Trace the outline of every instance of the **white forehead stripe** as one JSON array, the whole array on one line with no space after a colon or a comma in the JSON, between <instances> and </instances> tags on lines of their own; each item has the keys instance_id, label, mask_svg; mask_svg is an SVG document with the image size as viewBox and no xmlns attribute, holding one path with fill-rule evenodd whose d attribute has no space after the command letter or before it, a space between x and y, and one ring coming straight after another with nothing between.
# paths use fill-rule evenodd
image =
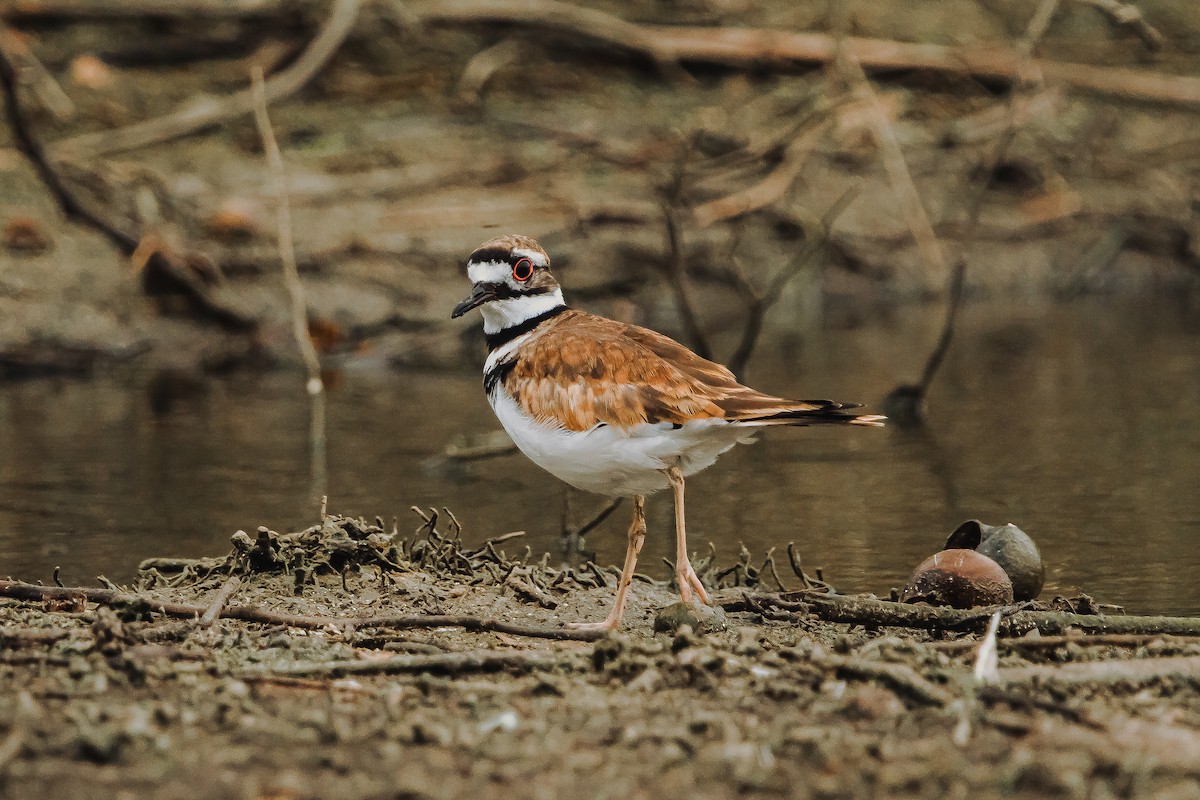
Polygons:
<instances>
[{"instance_id":1,"label":"white forehead stripe","mask_svg":"<svg viewBox=\"0 0 1200 800\"><path fill-rule=\"evenodd\" d=\"M536 251L519 248L514 248L512 252L515 256L528 258L537 266L542 267L546 266L547 261L546 257L543 253Z\"/></svg>"},{"instance_id":2,"label":"white forehead stripe","mask_svg":"<svg viewBox=\"0 0 1200 800\"><path fill-rule=\"evenodd\" d=\"M474 283L488 282L495 283L503 282L510 276L512 269L506 261L490 261L481 263L473 262L468 263L467 272L469 279Z\"/></svg>"}]
</instances>

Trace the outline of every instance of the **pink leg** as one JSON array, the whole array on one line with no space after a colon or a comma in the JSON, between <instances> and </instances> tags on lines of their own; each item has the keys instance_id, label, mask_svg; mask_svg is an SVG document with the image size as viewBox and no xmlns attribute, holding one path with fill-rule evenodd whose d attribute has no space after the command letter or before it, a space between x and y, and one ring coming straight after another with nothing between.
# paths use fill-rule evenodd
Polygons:
<instances>
[{"instance_id":1,"label":"pink leg","mask_svg":"<svg viewBox=\"0 0 1200 800\"><path fill-rule=\"evenodd\" d=\"M676 579L682 601L686 604L691 602L693 590L700 600L706 604L711 605L711 600L691 565L687 550L684 502L684 477L677 465L663 470L672 486L674 495L676 526Z\"/></svg>"},{"instance_id":2,"label":"pink leg","mask_svg":"<svg viewBox=\"0 0 1200 800\"><path fill-rule=\"evenodd\" d=\"M634 509L633 518L629 529L626 556L618 586L615 604L607 618L603 622L591 623L568 623L567 627L577 630L608 632L615 629L619 626L624 610L638 555L643 545L646 533L645 510L645 498L639 495L633 498Z\"/></svg>"}]
</instances>

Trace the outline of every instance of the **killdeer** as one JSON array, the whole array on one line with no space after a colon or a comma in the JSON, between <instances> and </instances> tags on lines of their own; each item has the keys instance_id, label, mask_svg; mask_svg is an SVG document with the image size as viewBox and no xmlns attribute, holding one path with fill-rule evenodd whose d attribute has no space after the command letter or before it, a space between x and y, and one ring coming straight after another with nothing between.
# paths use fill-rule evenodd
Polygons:
<instances>
[{"instance_id":1,"label":"killdeer","mask_svg":"<svg viewBox=\"0 0 1200 800\"><path fill-rule=\"evenodd\" d=\"M684 504L685 478L713 464L718 456L766 426L826 424L881 425L885 417L850 413L857 405L822 400L794 401L763 394L739 383L726 367L702 358L666 336L650 330L569 308L550 269L550 257L533 238L508 234L483 243L469 257L466 270L473 286L470 294L451 311L454 319L478 307L482 311L488 351L483 377L484 392L499 421L520 450L537 465L574 487L603 495L633 498L633 512L625 559L612 611L604 621L571 625L586 630L610 631L620 624L635 566L646 533L645 496L665 488L673 489L676 533L676 582L683 603L712 602L688 559Z\"/></svg>"}]
</instances>

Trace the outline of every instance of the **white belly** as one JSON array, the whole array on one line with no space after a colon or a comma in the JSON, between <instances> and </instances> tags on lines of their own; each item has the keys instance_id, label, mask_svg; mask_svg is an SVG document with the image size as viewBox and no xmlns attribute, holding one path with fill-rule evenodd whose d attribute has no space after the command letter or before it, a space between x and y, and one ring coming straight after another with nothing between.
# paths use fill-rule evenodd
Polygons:
<instances>
[{"instance_id":1,"label":"white belly","mask_svg":"<svg viewBox=\"0 0 1200 800\"><path fill-rule=\"evenodd\" d=\"M674 430L669 423L643 424L627 430L605 425L585 431L572 431L539 422L525 415L507 393L499 387L487 397L497 417L518 448L532 461L560 479L580 489L610 496L646 495L668 487L668 482L661 470L677 464L687 476L712 465L719 455L738 443L751 441L754 432L719 420L706 420L687 423Z\"/></svg>"}]
</instances>

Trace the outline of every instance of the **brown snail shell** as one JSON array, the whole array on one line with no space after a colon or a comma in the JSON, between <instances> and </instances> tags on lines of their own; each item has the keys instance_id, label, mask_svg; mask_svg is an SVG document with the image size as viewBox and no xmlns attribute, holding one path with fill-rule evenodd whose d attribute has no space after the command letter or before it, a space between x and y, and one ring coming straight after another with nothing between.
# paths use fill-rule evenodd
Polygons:
<instances>
[{"instance_id":1,"label":"brown snail shell","mask_svg":"<svg viewBox=\"0 0 1200 800\"><path fill-rule=\"evenodd\" d=\"M923 602L963 609L981 606L1009 604L1013 602L1013 585L1008 575L997 562L985 555L970 549L947 549L933 555L918 566L901 593L901 602Z\"/></svg>"},{"instance_id":2,"label":"brown snail shell","mask_svg":"<svg viewBox=\"0 0 1200 800\"><path fill-rule=\"evenodd\" d=\"M947 539L945 549L971 549L990 557L1002 567L1012 581L1014 598L1018 601L1035 599L1041 592L1045 579L1045 570L1039 551L1031 537L1012 523L994 527L973 518L961 524Z\"/></svg>"}]
</instances>

